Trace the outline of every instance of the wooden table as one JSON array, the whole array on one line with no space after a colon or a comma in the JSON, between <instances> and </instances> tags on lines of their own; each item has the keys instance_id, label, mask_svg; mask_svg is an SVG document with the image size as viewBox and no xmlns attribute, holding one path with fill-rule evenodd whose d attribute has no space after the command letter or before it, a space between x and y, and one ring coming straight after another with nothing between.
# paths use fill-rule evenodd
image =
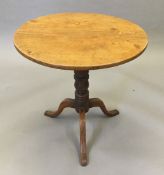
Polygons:
<instances>
[{"instance_id":1,"label":"wooden table","mask_svg":"<svg viewBox=\"0 0 164 175\"><path fill-rule=\"evenodd\" d=\"M88 162L86 144L86 133L85 114L93 107L100 107L105 116L112 117L119 114L119 110L107 110L102 100L98 98L89 98L89 93L88 89L89 85L88 78L89 80L89 70L107 68L125 63L134 59L140 55L145 49L148 43L147 36L143 29L139 26L127 20L103 14L89 13L63 13L61 14L54 14L33 19L27 22L17 29L14 38L14 44L17 50L25 57L37 63L50 67L69 70L74 70L75 86L75 99L66 98L65 100L61 102L57 111L46 111L45 115L53 118L58 116L62 112L64 108L69 107L74 108L80 116L80 157L81 165L85 166Z\"/></svg>"}]
</instances>

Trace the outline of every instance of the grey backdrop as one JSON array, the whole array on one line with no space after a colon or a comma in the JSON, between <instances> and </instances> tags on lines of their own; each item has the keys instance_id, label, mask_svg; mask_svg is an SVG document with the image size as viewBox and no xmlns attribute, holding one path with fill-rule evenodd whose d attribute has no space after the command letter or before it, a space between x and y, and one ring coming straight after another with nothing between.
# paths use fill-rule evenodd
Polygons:
<instances>
[{"instance_id":1,"label":"grey backdrop","mask_svg":"<svg viewBox=\"0 0 164 175\"><path fill-rule=\"evenodd\" d=\"M5 0L0 2L0 175L7 175L71 175L93 174L98 175L152 175L156 174L160 175L164 175L164 83L164 18L163 12L164 6L164 0L109 0L56 0L52 1L48 0L35 0L31 1L23 0ZM68 11L96 12L109 14L126 18L141 25L149 35L149 45L145 53L141 55L138 59L123 65L109 69L95 71L91 71L90 76L90 93L92 97L100 97L105 101L106 105L120 110L120 115L113 118L105 118L99 109L92 109L87 115L87 141L89 156L89 165L84 168L79 165L78 153L79 151L79 129L78 116L72 109L66 109L58 119L51 119L43 116L44 110L49 109L55 109L63 98L68 97L73 97L73 73L69 71L56 70L35 64L27 60L17 53L13 46L13 35L17 27L29 19L44 15Z\"/></svg>"}]
</instances>

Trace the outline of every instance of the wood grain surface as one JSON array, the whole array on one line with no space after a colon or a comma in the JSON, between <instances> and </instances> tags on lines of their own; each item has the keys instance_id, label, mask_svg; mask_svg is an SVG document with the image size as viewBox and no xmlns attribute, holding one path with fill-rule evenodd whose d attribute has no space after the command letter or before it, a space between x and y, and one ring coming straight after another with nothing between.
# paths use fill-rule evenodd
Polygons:
<instances>
[{"instance_id":1,"label":"wood grain surface","mask_svg":"<svg viewBox=\"0 0 164 175\"><path fill-rule=\"evenodd\" d=\"M16 48L22 55L31 60L43 65L51 67L63 69L78 70L85 70L105 68L114 66L125 63L135 58L141 54L145 49L147 45L148 41L147 36L143 29L139 26L127 20L103 14L87 13L62 13L60 14L53 14L46 16L42 16L38 18L30 20L18 28L14 36L14 44Z\"/></svg>"}]
</instances>

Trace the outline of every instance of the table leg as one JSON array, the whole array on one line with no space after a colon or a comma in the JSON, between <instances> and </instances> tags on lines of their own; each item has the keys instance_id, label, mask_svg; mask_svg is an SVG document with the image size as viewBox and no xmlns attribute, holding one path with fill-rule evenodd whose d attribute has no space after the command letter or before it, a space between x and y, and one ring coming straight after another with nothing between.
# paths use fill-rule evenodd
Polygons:
<instances>
[{"instance_id":1,"label":"table leg","mask_svg":"<svg viewBox=\"0 0 164 175\"><path fill-rule=\"evenodd\" d=\"M88 162L87 155L86 140L86 125L85 116L85 112L83 111L81 112L79 112L80 118L80 162L82 166L86 166Z\"/></svg>"},{"instance_id":2,"label":"table leg","mask_svg":"<svg viewBox=\"0 0 164 175\"><path fill-rule=\"evenodd\" d=\"M61 102L58 108L58 110L54 111L45 111L45 115L49 117L54 118L58 116L64 109L65 108L67 107L74 108L74 99L67 98Z\"/></svg>"},{"instance_id":3,"label":"table leg","mask_svg":"<svg viewBox=\"0 0 164 175\"><path fill-rule=\"evenodd\" d=\"M90 107L89 105L90 108L95 107L100 107L100 108L105 115L109 117L111 117L115 116L119 114L119 111L115 109L116 110L112 110L108 111L105 106L105 105L101 99L97 98L91 98L89 102Z\"/></svg>"}]
</instances>

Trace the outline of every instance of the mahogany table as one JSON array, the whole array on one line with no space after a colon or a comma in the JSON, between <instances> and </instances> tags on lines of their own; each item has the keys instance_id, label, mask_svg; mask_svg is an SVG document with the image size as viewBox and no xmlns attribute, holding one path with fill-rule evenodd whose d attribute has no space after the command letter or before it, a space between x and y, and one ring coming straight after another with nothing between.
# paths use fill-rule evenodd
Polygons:
<instances>
[{"instance_id":1,"label":"mahogany table","mask_svg":"<svg viewBox=\"0 0 164 175\"><path fill-rule=\"evenodd\" d=\"M89 93L88 89L89 83L88 81L89 77L89 70L107 68L125 63L134 59L140 55L145 49L148 42L147 35L141 27L127 20L103 14L89 13L62 13L60 14L53 14L46 16L39 17L35 19L30 20L17 29L14 38L14 44L17 50L25 57L37 63L50 67L68 70L74 70L75 86L75 99L66 98L65 100L61 102L57 111L46 111L45 115L53 118L58 116L62 112L64 108L69 107L74 108L80 116L80 157L81 165L85 166L88 162L86 144L86 133L85 114L93 107L100 107L105 116L112 117L119 114L119 110L107 110L102 100L98 98L89 98Z\"/></svg>"}]
</instances>

